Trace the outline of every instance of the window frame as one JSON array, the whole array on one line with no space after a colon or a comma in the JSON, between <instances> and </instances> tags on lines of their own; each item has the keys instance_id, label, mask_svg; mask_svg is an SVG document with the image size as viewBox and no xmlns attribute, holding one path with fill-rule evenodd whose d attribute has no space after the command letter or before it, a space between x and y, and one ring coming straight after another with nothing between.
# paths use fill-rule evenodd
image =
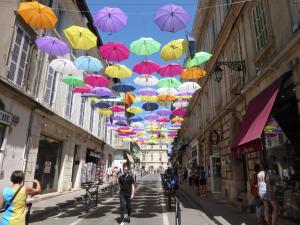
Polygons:
<instances>
[{"instance_id":1,"label":"window frame","mask_svg":"<svg viewBox=\"0 0 300 225\"><path fill-rule=\"evenodd\" d=\"M49 66L50 62L50 57L49 60L49 64L47 66L47 73L46 80L43 93L43 102L51 107L52 107L55 99L56 93L58 82L59 73L57 72ZM50 91L49 101L48 102L45 100L46 96L46 91L48 83L49 75L50 68L53 72L52 83Z\"/></svg>"},{"instance_id":2,"label":"window frame","mask_svg":"<svg viewBox=\"0 0 300 225\"><path fill-rule=\"evenodd\" d=\"M85 105L86 101L83 97L81 100L80 108L79 119L79 124L82 128L84 124Z\"/></svg>"},{"instance_id":3,"label":"window frame","mask_svg":"<svg viewBox=\"0 0 300 225\"><path fill-rule=\"evenodd\" d=\"M94 125L93 127L94 119L94 114L95 110L93 105L91 105L90 117L89 130L92 134L93 132L93 131Z\"/></svg>"},{"instance_id":4,"label":"window frame","mask_svg":"<svg viewBox=\"0 0 300 225\"><path fill-rule=\"evenodd\" d=\"M65 117L70 118L72 117L73 106L73 102L74 96L72 89L73 91L73 87L72 85L68 85L68 90L66 96L65 114Z\"/></svg>"}]
</instances>

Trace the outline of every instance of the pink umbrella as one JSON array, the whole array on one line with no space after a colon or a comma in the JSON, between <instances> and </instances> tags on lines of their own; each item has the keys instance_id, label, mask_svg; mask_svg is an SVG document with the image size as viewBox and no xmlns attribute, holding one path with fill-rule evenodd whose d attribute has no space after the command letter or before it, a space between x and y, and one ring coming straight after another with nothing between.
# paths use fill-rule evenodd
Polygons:
<instances>
[{"instance_id":1,"label":"pink umbrella","mask_svg":"<svg viewBox=\"0 0 300 225\"><path fill-rule=\"evenodd\" d=\"M133 71L140 74L150 74L156 72L160 67L159 65L152 61L147 61L145 60L141 62L135 65L134 64Z\"/></svg>"},{"instance_id":2,"label":"pink umbrella","mask_svg":"<svg viewBox=\"0 0 300 225\"><path fill-rule=\"evenodd\" d=\"M99 54L105 59L109 61L118 62L122 61L128 58L130 53L128 49L124 44L121 43L117 43L109 42L99 47Z\"/></svg>"},{"instance_id":3,"label":"pink umbrella","mask_svg":"<svg viewBox=\"0 0 300 225\"><path fill-rule=\"evenodd\" d=\"M121 126L117 128L117 131L120 131L131 130L131 127L127 126Z\"/></svg>"},{"instance_id":4,"label":"pink umbrella","mask_svg":"<svg viewBox=\"0 0 300 225\"><path fill-rule=\"evenodd\" d=\"M84 82L89 85L98 87L107 87L109 84L109 80L105 77L101 75L95 74L91 74L84 77Z\"/></svg>"},{"instance_id":5,"label":"pink umbrella","mask_svg":"<svg viewBox=\"0 0 300 225\"><path fill-rule=\"evenodd\" d=\"M93 88L91 86L87 85L88 86L81 86L73 88L73 93L90 93Z\"/></svg>"},{"instance_id":6,"label":"pink umbrella","mask_svg":"<svg viewBox=\"0 0 300 225\"><path fill-rule=\"evenodd\" d=\"M172 112L173 111L171 111L167 109L161 109L157 111L156 114L160 116L170 116Z\"/></svg>"},{"instance_id":7,"label":"pink umbrella","mask_svg":"<svg viewBox=\"0 0 300 225\"><path fill-rule=\"evenodd\" d=\"M166 117L161 117L157 119L156 122L165 123L171 122L170 121L170 119Z\"/></svg>"},{"instance_id":8,"label":"pink umbrella","mask_svg":"<svg viewBox=\"0 0 300 225\"><path fill-rule=\"evenodd\" d=\"M175 64L168 64L164 65L158 69L157 73L161 75L163 77L173 77L177 75L181 74L184 69L185 68L178 64L173 63Z\"/></svg>"},{"instance_id":9,"label":"pink umbrella","mask_svg":"<svg viewBox=\"0 0 300 225\"><path fill-rule=\"evenodd\" d=\"M125 107L123 106L116 105L111 107L110 106L110 110L113 112L124 112L125 111Z\"/></svg>"},{"instance_id":10,"label":"pink umbrella","mask_svg":"<svg viewBox=\"0 0 300 225\"><path fill-rule=\"evenodd\" d=\"M119 132L119 136L127 136L136 135L136 132L132 131L130 132Z\"/></svg>"},{"instance_id":11,"label":"pink umbrella","mask_svg":"<svg viewBox=\"0 0 300 225\"><path fill-rule=\"evenodd\" d=\"M187 110L182 108L179 108L172 111L172 113L173 115L178 116L185 116L187 112Z\"/></svg>"}]
</instances>

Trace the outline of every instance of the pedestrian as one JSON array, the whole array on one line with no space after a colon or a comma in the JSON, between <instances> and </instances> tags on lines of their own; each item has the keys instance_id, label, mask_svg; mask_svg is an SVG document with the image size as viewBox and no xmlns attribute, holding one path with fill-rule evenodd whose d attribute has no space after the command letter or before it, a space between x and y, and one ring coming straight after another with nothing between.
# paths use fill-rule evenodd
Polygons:
<instances>
[{"instance_id":1,"label":"pedestrian","mask_svg":"<svg viewBox=\"0 0 300 225\"><path fill-rule=\"evenodd\" d=\"M133 199L135 190L134 183L135 185L133 177L128 173L128 168L126 165L123 170L124 171L123 175L119 177L120 195L120 207L121 225L124 225L124 222L126 222L130 223L131 209L131 200ZM124 217L125 211L127 208L127 217L125 220Z\"/></svg>"},{"instance_id":2,"label":"pedestrian","mask_svg":"<svg viewBox=\"0 0 300 225\"><path fill-rule=\"evenodd\" d=\"M26 210L26 200L28 195L33 196L41 192L41 188L40 184L38 180L34 180L33 182L36 186L35 188L25 187L24 184L24 172L17 170L12 172L11 178L12 186L3 189L2 195L0 195L0 207L3 213L1 216L0 223L2 225L10 224L8 225L23 225L28 224L28 218Z\"/></svg>"},{"instance_id":3,"label":"pedestrian","mask_svg":"<svg viewBox=\"0 0 300 225\"><path fill-rule=\"evenodd\" d=\"M206 188L206 172L204 168L204 166L201 166L199 170L199 175L198 173L199 179L199 191L200 197L204 197L205 196Z\"/></svg>"}]
</instances>

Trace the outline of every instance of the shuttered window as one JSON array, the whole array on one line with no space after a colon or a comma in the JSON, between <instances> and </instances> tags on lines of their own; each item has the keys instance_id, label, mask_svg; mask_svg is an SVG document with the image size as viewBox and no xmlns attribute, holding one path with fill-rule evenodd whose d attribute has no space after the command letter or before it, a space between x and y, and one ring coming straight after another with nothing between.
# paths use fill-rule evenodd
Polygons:
<instances>
[{"instance_id":1,"label":"shuttered window","mask_svg":"<svg viewBox=\"0 0 300 225\"><path fill-rule=\"evenodd\" d=\"M81 101L80 112L79 121L79 125L82 126L83 126L84 120L85 105L85 99L82 98Z\"/></svg>"},{"instance_id":2,"label":"shuttered window","mask_svg":"<svg viewBox=\"0 0 300 225\"><path fill-rule=\"evenodd\" d=\"M68 87L67 98L66 96L66 101L65 116L69 118L71 117L72 113L73 96L73 86L69 85Z\"/></svg>"},{"instance_id":3,"label":"shuttered window","mask_svg":"<svg viewBox=\"0 0 300 225\"><path fill-rule=\"evenodd\" d=\"M57 77L57 73L50 67L48 67L48 71L46 84L44 92L44 102L49 105L52 106L54 98L56 83Z\"/></svg>"},{"instance_id":4,"label":"shuttered window","mask_svg":"<svg viewBox=\"0 0 300 225\"><path fill-rule=\"evenodd\" d=\"M14 37L14 40L12 45L12 49L10 54L9 69L7 76L7 78L15 83L20 86L23 86L23 82L25 74L27 64L28 52L29 54L30 41L31 39L29 34L25 32L26 31L19 27L17 27Z\"/></svg>"}]
</instances>

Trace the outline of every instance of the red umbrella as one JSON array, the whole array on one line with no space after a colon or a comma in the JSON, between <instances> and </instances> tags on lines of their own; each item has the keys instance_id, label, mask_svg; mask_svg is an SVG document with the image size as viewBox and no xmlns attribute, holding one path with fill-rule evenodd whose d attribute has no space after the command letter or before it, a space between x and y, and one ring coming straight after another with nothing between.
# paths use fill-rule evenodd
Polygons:
<instances>
[{"instance_id":1,"label":"red umbrella","mask_svg":"<svg viewBox=\"0 0 300 225\"><path fill-rule=\"evenodd\" d=\"M145 60L141 62L135 65L134 64L133 71L140 74L151 74L157 71L160 67L159 65L152 61L147 61Z\"/></svg>"},{"instance_id":2,"label":"red umbrella","mask_svg":"<svg viewBox=\"0 0 300 225\"><path fill-rule=\"evenodd\" d=\"M175 64L168 64L164 65L158 69L157 73L161 75L163 77L173 77L177 75L181 74L184 69L185 68L178 64L173 63Z\"/></svg>"},{"instance_id":3,"label":"red umbrella","mask_svg":"<svg viewBox=\"0 0 300 225\"><path fill-rule=\"evenodd\" d=\"M165 123L171 122L170 121L170 119L166 117L161 117L157 119L156 122Z\"/></svg>"},{"instance_id":4,"label":"red umbrella","mask_svg":"<svg viewBox=\"0 0 300 225\"><path fill-rule=\"evenodd\" d=\"M88 86L81 86L73 88L73 93L90 93L93 88L91 86L87 85Z\"/></svg>"},{"instance_id":5,"label":"red umbrella","mask_svg":"<svg viewBox=\"0 0 300 225\"><path fill-rule=\"evenodd\" d=\"M107 87L109 84L109 80L105 77L101 75L95 74L90 74L85 77L84 78L84 82L89 85L96 87Z\"/></svg>"},{"instance_id":6,"label":"red umbrella","mask_svg":"<svg viewBox=\"0 0 300 225\"><path fill-rule=\"evenodd\" d=\"M99 47L99 54L105 59L109 61L118 62L122 61L128 58L130 53L128 49L124 44L121 43L117 43L109 42Z\"/></svg>"},{"instance_id":7,"label":"red umbrella","mask_svg":"<svg viewBox=\"0 0 300 225\"><path fill-rule=\"evenodd\" d=\"M128 126L121 126L117 128L117 131L122 131L131 130L132 128Z\"/></svg>"},{"instance_id":8,"label":"red umbrella","mask_svg":"<svg viewBox=\"0 0 300 225\"><path fill-rule=\"evenodd\" d=\"M172 113L173 115L178 116L185 116L187 112L187 110L183 108L179 108L172 111Z\"/></svg>"},{"instance_id":9,"label":"red umbrella","mask_svg":"<svg viewBox=\"0 0 300 225\"><path fill-rule=\"evenodd\" d=\"M125 111L125 107L123 106L116 105L111 107L110 106L110 110L113 112L124 112Z\"/></svg>"}]
</instances>

